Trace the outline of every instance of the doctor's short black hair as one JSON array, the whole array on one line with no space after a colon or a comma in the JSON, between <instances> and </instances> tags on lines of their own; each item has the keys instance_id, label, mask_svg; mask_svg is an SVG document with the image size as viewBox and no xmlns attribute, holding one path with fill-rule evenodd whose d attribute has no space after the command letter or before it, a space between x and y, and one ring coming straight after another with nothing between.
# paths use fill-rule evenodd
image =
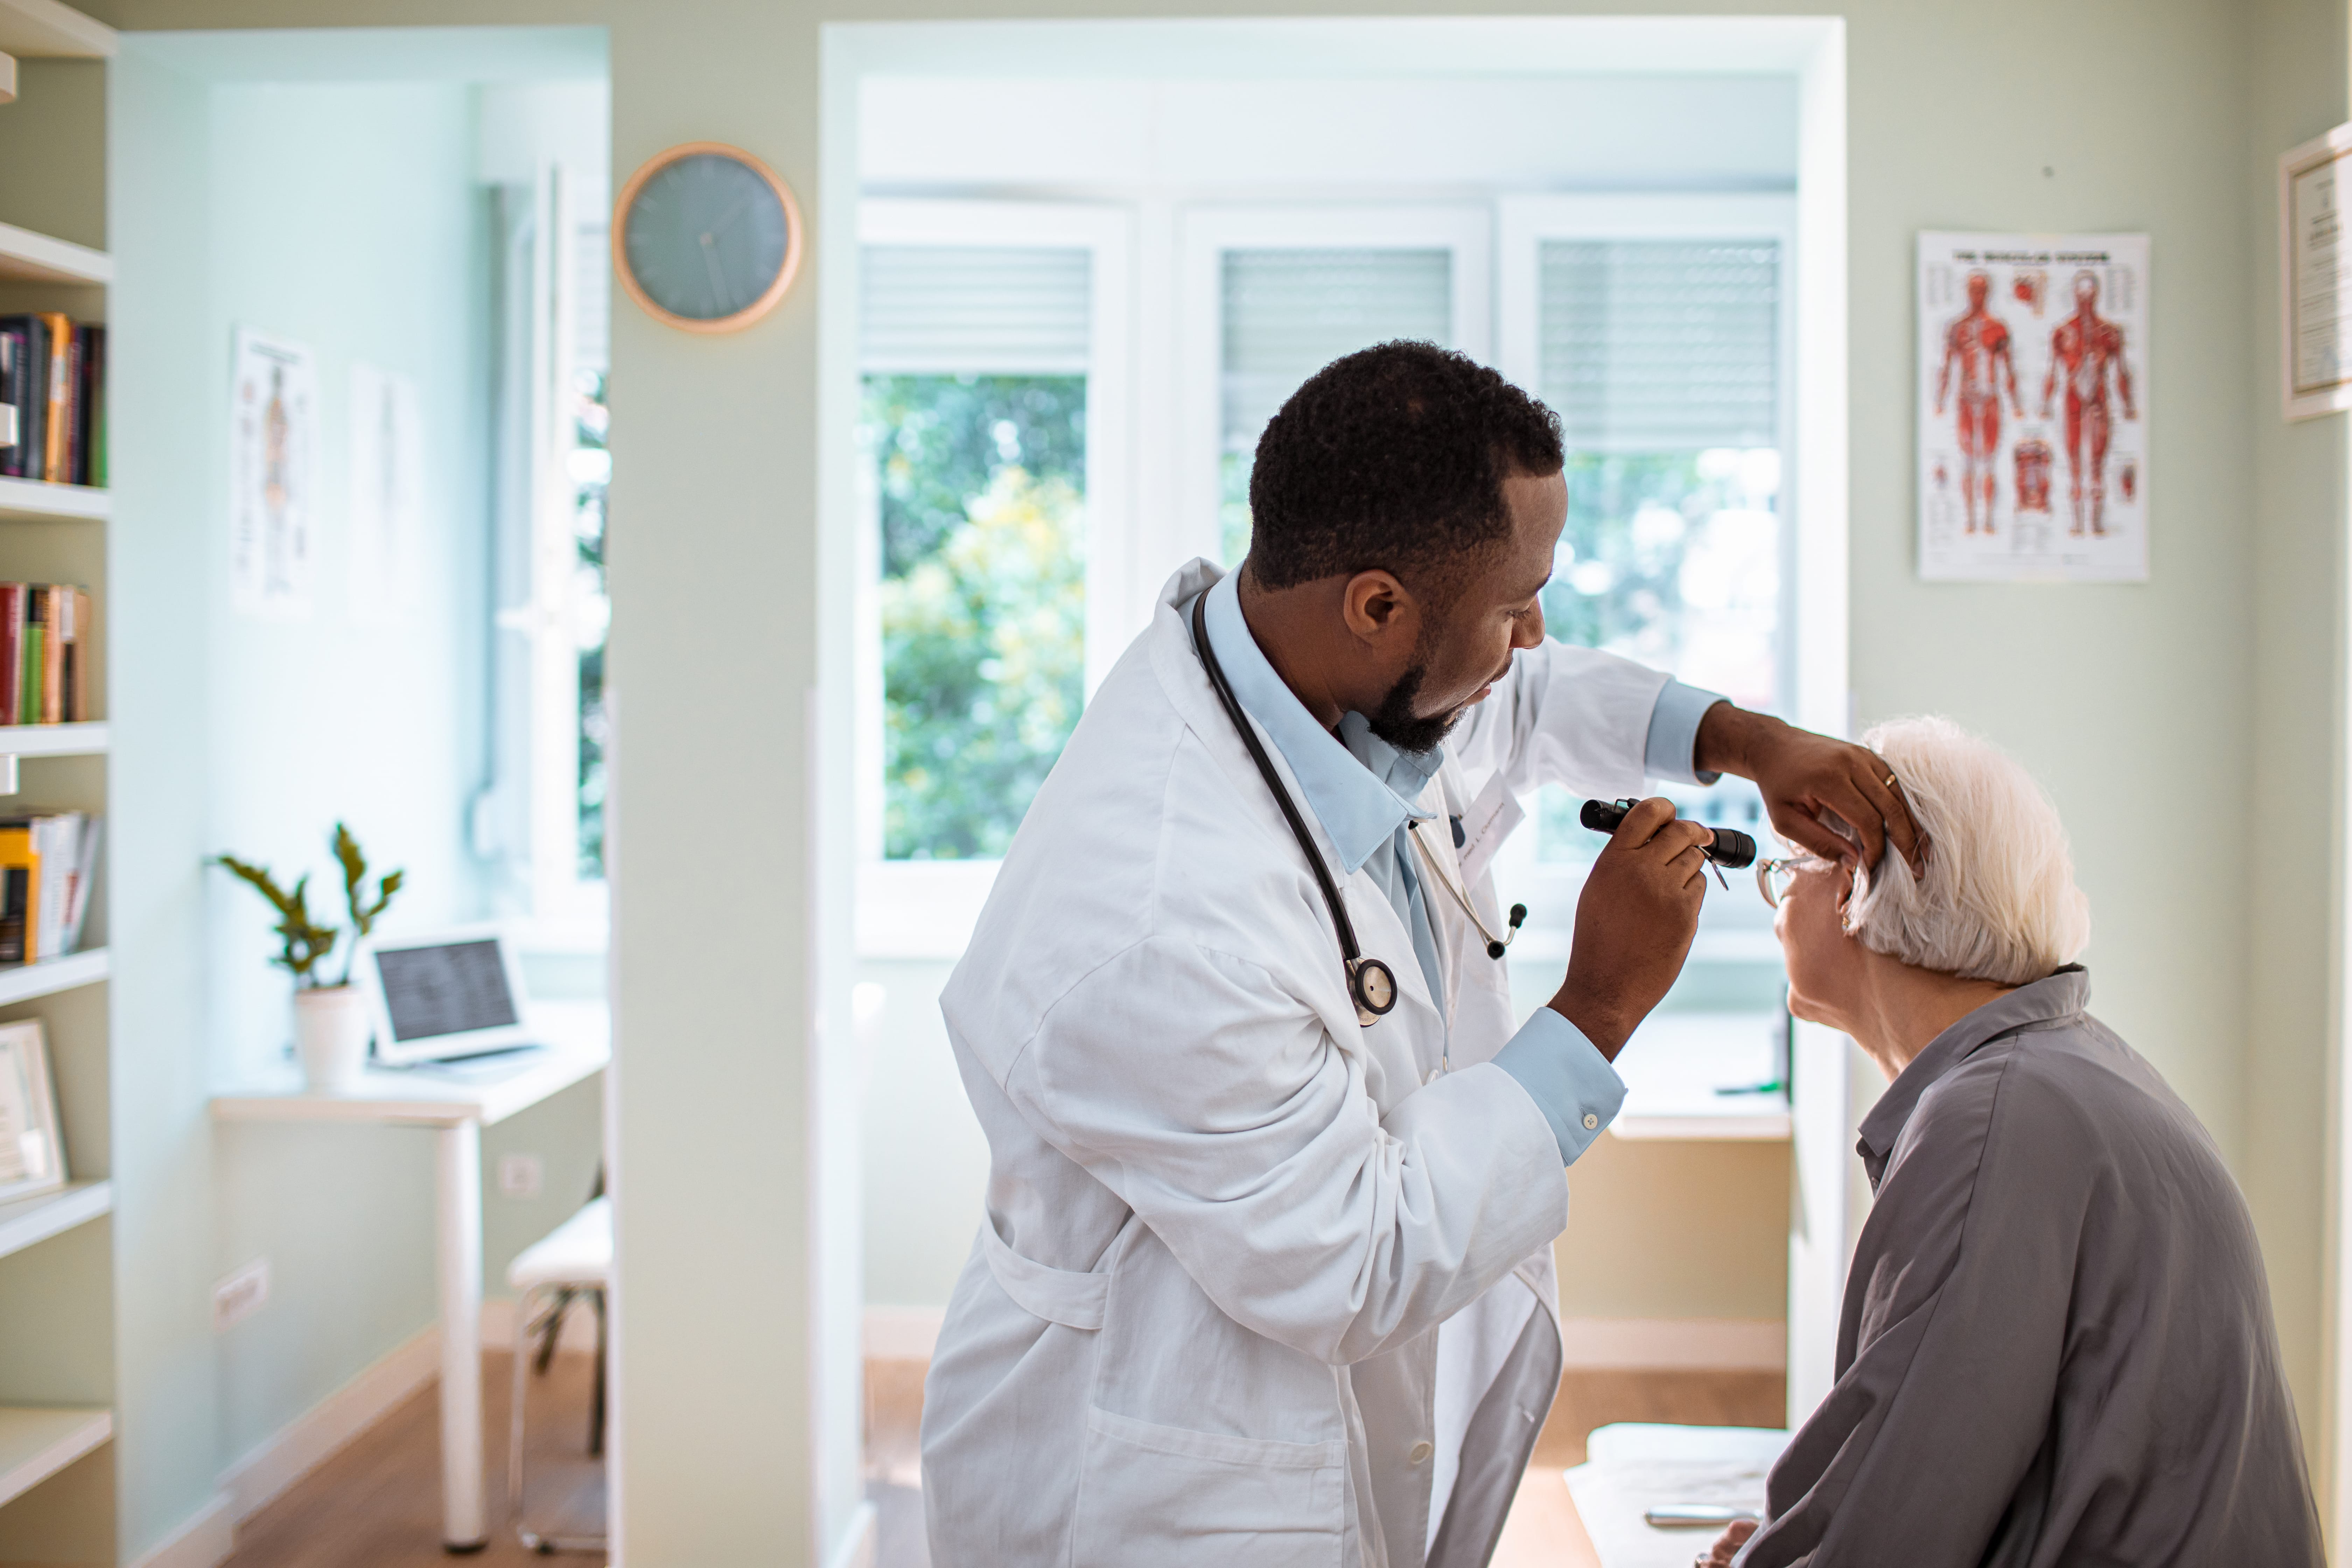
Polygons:
<instances>
[{"instance_id":1,"label":"doctor's short black hair","mask_svg":"<svg viewBox=\"0 0 2352 1568\"><path fill-rule=\"evenodd\" d=\"M1409 583L1445 585L1486 546L1508 536L1502 482L1514 475L1549 476L1562 469L1564 456L1559 420L1542 402L1464 354L1424 342L1397 340L1336 359L1306 382L1270 421L1258 443L1250 485L1252 535L1245 569L1259 587L1281 589L1325 577L1382 568Z\"/></svg>"}]
</instances>

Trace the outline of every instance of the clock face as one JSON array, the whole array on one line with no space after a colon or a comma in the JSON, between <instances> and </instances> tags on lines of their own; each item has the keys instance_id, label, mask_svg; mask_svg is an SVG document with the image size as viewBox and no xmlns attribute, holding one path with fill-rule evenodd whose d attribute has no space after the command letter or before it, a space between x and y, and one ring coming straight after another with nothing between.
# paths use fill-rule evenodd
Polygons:
<instances>
[{"instance_id":1,"label":"clock face","mask_svg":"<svg viewBox=\"0 0 2352 1568\"><path fill-rule=\"evenodd\" d=\"M641 176L625 195L621 240L625 274L644 300L684 324L745 324L779 297L797 256L797 215L765 169L731 152L695 151L669 158Z\"/></svg>"}]
</instances>

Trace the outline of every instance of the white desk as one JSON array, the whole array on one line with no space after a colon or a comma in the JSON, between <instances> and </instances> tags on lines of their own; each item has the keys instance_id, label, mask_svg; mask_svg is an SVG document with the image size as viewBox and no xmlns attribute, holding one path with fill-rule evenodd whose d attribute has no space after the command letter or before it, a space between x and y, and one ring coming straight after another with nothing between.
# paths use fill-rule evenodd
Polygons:
<instances>
[{"instance_id":1,"label":"white desk","mask_svg":"<svg viewBox=\"0 0 2352 1568\"><path fill-rule=\"evenodd\" d=\"M445 1546L455 1552L478 1550L488 1542L481 1397L482 1204L479 1131L600 1072L609 1060L609 1021L604 1004L541 1004L531 1008L530 1024L546 1046L470 1062L403 1069L370 1068L350 1090L325 1094L308 1091L290 1063L281 1075L210 1101L216 1121L352 1121L432 1128L436 1131L437 1264L442 1344L440 1398Z\"/></svg>"},{"instance_id":2,"label":"white desk","mask_svg":"<svg viewBox=\"0 0 2352 1568\"><path fill-rule=\"evenodd\" d=\"M1620 1423L1598 1428L1587 1437L1588 1462L1565 1473L1573 1502L1602 1568L1687 1568L1696 1553L1706 1551L1721 1532L1717 1527L1661 1529L1646 1523L1646 1510L1669 1503L1698 1503L1762 1510L1768 1472L1790 1437L1786 1430Z\"/></svg>"}]
</instances>

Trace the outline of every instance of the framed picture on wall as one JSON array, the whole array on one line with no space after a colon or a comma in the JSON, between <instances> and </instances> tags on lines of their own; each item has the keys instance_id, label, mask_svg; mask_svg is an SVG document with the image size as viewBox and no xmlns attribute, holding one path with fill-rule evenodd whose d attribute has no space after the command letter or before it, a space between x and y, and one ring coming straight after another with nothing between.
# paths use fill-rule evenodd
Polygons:
<instances>
[{"instance_id":1,"label":"framed picture on wall","mask_svg":"<svg viewBox=\"0 0 2352 1568\"><path fill-rule=\"evenodd\" d=\"M2352 124L2340 126L2281 155L2279 177L2283 401L2284 417L2294 421L2352 408L2352 247L2344 233L2347 205L2352 204Z\"/></svg>"},{"instance_id":2,"label":"framed picture on wall","mask_svg":"<svg viewBox=\"0 0 2352 1568\"><path fill-rule=\"evenodd\" d=\"M1918 240L1917 458L1919 575L1929 581L2147 582L2149 571L2149 237L2144 234L1992 234L1923 232Z\"/></svg>"},{"instance_id":3,"label":"framed picture on wall","mask_svg":"<svg viewBox=\"0 0 2352 1568\"><path fill-rule=\"evenodd\" d=\"M42 1024L37 1020L0 1026L0 1202L13 1201L62 1186L67 1179L58 1116Z\"/></svg>"}]
</instances>

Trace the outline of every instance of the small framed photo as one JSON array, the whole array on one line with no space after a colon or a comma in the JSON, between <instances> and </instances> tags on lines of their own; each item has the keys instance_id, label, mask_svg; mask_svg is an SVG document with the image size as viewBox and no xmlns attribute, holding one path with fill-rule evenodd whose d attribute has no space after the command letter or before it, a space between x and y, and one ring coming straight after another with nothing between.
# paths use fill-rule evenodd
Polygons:
<instances>
[{"instance_id":1,"label":"small framed photo","mask_svg":"<svg viewBox=\"0 0 2352 1568\"><path fill-rule=\"evenodd\" d=\"M0 1202L13 1201L60 1187L68 1181L58 1112L42 1024L35 1020L0 1026Z\"/></svg>"}]
</instances>

